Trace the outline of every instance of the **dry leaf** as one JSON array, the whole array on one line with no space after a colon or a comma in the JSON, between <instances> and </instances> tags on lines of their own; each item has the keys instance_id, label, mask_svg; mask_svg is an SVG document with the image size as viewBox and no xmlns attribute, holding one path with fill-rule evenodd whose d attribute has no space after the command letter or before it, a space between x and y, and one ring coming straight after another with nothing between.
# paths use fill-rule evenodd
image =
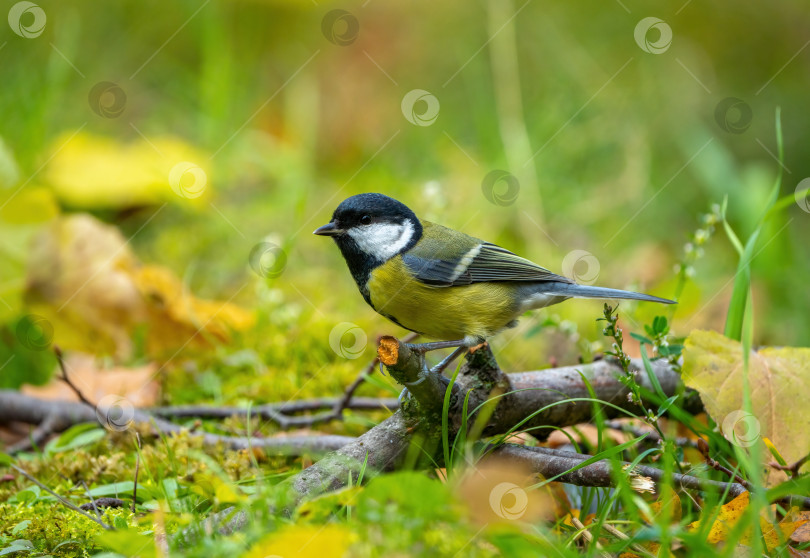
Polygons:
<instances>
[{"instance_id":1,"label":"dry leaf","mask_svg":"<svg viewBox=\"0 0 810 558\"><path fill-rule=\"evenodd\" d=\"M727 439L739 446L751 447L763 436L767 436L788 463L794 462L810 452L810 437L795 434L810 431L810 407L806 403L806 395L810 388L810 348L765 348L750 355L749 377L753 416L743 411L743 376L742 345L715 332L695 330L691 333L685 342L683 380L687 386L697 390L708 413L721 428ZM769 485L785 478L783 473L769 475Z\"/></svg>"},{"instance_id":2,"label":"dry leaf","mask_svg":"<svg viewBox=\"0 0 810 558\"><path fill-rule=\"evenodd\" d=\"M123 360L132 354L132 338L138 328L145 327L147 354L156 359L172 357L181 349L208 348L215 342L228 342L232 330L245 330L254 324L254 314L230 303L195 298L170 270L156 266L141 266L118 230L88 215L76 214L56 220L39 235L33 245L29 269L27 300L31 312L45 317L53 326L53 341L63 348L98 354L112 354Z\"/></svg>"},{"instance_id":3,"label":"dry leaf","mask_svg":"<svg viewBox=\"0 0 810 558\"><path fill-rule=\"evenodd\" d=\"M794 521L796 528L790 536L791 541L795 543L805 543L810 542L810 511L805 511L797 514L797 516Z\"/></svg>"},{"instance_id":4,"label":"dry leaf","mask_svg":"<svg viewBox=\"0 0 810 558\"><path fill-rule=\"evenodd\" d=\"M726 541L733 527L743 514L748 507L750 500L749 493L745 492L721 507L714 522L711 527L707 537L707 542L714 544ZM701 526L702 519L689 524L688 528L693 531L697 531Z\"/></svg>"},{"instance_id":5,"label":"dry leaf","mask_svg":"<svg viewBox=\"0 0 810 558\"><path fill-rule=\"evenodd\" d=\"M159 398L159 383L156 378L158 367L154 362L143 366L128 368L122 367L102 368L92 355L71 352L64 355L64 361L70 379L88 400L96 402L109 395L117 395L125 399L135 407L155 406ZM67 384L55 376L48 385L37 387L26 385L20 389L25 394L47 400L69 400L78 401L77 395Z\"/></svg>"},{"instance_id":6,"label":"dry leaf","mask_svg":"<svg viewBox=\"0 0 810 558\"><path fill-rule=\"evenodd\" d=\"M744 514L750 503L750 494L745 492L730 502L722 506L708 534L707 542L714 544L728 541L729 535L737 522ZM789 516L776 525L765 517L759 517L761 536L768 549L771 550L784 543L792 534L801 523L801 521L791 521ZM752 533L746 531L738 542L741 544L750 546ZM700 528L701 520L689 524L688 528L694 532Z\"/></svg>"}]
</instances>

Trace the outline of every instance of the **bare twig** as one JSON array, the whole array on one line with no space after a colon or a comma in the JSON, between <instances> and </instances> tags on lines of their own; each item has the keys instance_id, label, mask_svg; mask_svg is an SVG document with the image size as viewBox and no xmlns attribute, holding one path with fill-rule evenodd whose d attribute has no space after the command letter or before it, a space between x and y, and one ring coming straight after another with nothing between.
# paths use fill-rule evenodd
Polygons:
<instances>
[{"instance_id":1,"label":"bare twig","mask_svg":"<svg viewBox=\"0 0 810 558\"><path fill-rule=\"evenodd\" d=\"M46 401L11 390L0 390L0 422L22 422L30 424L41 424L47 419L52 421L52 433L58 433L75 424L98 421L95 409L83 403L63 401ZM353 441L352 437L329 435L292 435L283 437L251 438L219 435L208 433L199 433L204 445L212 446L221 445L231 449L239 449L260 448L278 455L296 455L334 451ZM178 433L186 429L182 427L143 411L135 409L132 419L132 424L149 424L155 434Z\"/></svg>"},{"instance_id":2,"label":"bare twig","mask_svg":"<svg viewBox=\"0 0 810 558\"><path fill-rule=\"evenodd\" d=\"M140 436L136 431L135 435L136 449L136 461L134 474L133 493L133 497L131 509L132 513L136 512L137 491L138 485L138 480L140 463L141 445Z\"/></svg>"},{"instance_id":3,"label":"bare twig","mask_svg":"<svg viewBox=\"0 0 810 558\"><path fill-rule=\"evenodd\" d=\"M602 529L603 529L615 537L623 541L629 541L630 537L617 529L611 525L607 523L602 523ZM640 545L636 543L631 543L630 545L633 550L638 553L649 558L657 558L653 554Z\"/></svg>"},{"instance_id":4,"label":"bare twig","mask_svg":"<svg viewBox=\"0 0 810 558\"><path fill-rule=\"evenodd\" d=\"M611 475L615 474L614 465L625 467L631 464L624 462L613 462L606 460L599 461L573 471L570 470L594 456L551 448L519 446L510 444L506 444L494 449L491 455L505 457L528 466L534 472L546 478L554 477L557 481L581 486L602 487L616 486ZM723 492L728 490L728 494L732 499L749 490L746 486L738 482L717 481L684 474L672 473L672 481L682 488L710 492ZM636 465L633 469L634 474L648 477L657 483L664 480L664 470L644 465ZM792 504L810 510L810 498L799 496L790 496L787 500Z\"/></svg>"},{"instance_id":5,"label":"bare twig","mask_svg":"<svg viewBox=\"0 0 810 558\"><path fill-rule=\"evenodd\" d=\"M85 397L81 390L72 382L68 375L62 352L60 348L54 345L53 350L56 356L61 373L61 380L67 384L76 395L79 400L90 407L95 408L95 405Z\"/></svg>"},{"instance_id":6,"label":"bare twig","mask_svg":"<svg viewBox=\"0 0 810 558\"><path fill-rule=\"evenodd\" d=\"M571 522L578 531L577 532L572 539L572 542L577 540L581 536L586 540L588 544L592 544L594 541L594 537L587 528L578 518L571 516ZM603 547L601 545L598 541L595 541L595 546L599 552L599 555L605 558L611 558L611 555L604 551Z\"/></svg>"},{"instance_id":7,"label":"bare twig","mask_svg":"<svg viewBox=\"0 0 810 558\"><path fill-rule=\"evenodd\" d=\"M743 486L748 490L752 488L751 484L736 473L728 468L724 466L710 456L708 443L702 438L697 441L697 448L704 458L708 466L723 473L727 476Z\"/></svg>"},{"instance_id":8,"label":"bare twig","mask_svg":"<svg viewBox=\"0 0 810 558\"><path fill-rule=\"evenodd\" d=\"M344 392L343 396L338 399L335 403L332 410L336 419L342 419L344 410L350 408L353 401L353 397L355 392L359 387L374 371L380 361L378 354L372 361L367 368L360 373L353 383L349 385ZM418 334L414 333L404 337L403 342L408 343L418 338ZM398 408L400 402L396 401L396 404L391 404L386 407L392 409Z\"/></svg>"},{"instance_id":9,"label":"bare twig","mask_svg":"<svg viewBox=\"0 0 810 558\"><path fill-rule=\"evenodd\" d=\"M628 433L635 437L638 437L646 434L647 436L644 441L658 444L661 440L660 436L654 429L648 429L616 420L611 420L604 423L606 427ZM677 446L684 447L697 448L697 442L686 437L678 437L667 440Z\"/></svg>"},{"instance_id":10,"label":"bare twig","mask_svg":"<svg viewBox=\"0 0 810 558\"><path fill-rule=\"evenodd\" d=\"M106 530L115 530L111 526L103 522L102 520L87 513L42 483L23 469L14 464L10 464L9 466L23 476L56 498L61 503L68 508L80 514L97 523Z\"/></svg>"},{"instance_id":11,"label":"bare twig","mask_svg":"<svg viewBox=\"0 0 810 558\"><path fill-rule=\"evenodd\" d=\"M810 454L803 457L795 462L791 465L782 465L773 461L768 464L773 468L790 473L791 477L795 478L799 476L799 471L810 458Z\"/></svg>"}]
</instances>

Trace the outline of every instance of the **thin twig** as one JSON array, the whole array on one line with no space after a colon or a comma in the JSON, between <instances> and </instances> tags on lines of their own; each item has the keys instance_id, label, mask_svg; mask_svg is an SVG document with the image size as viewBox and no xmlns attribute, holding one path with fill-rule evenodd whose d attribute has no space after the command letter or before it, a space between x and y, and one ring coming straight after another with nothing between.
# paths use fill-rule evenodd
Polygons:
<instances>
[{"instance_id":1,"label":"thin twig","mask_svg":"<svg viewBox=\"0 0 810 558\"><path fill-rule=\"evenodd\" d=\"M84 480L79 480L86 493L90 499L92 507L96 514L99 520L102 520L102 516L100 511L93 496Z\"/></svg>"},{"instance_id":2,"label":"thin twig","mask_svg":"<svg viewBox=\"0 0 810 558\"><path fill-rule=\"evenodd\" d=\"M630 537L617 529L611 525L607 523L603 523L602 526L603 529L617 538L623 541L630 541ZM631 543L630 546L634 551L645 556L649 558L655 558L655 556L639 544L635 543Z\"/></svg>"},{"instance_id":3,"label":"thin twig","mask_svg":"<svg viewBox=\"0 0 810 558\"><path fill-rule=\"evenodd\" d=\"M769 466L778 470L789 472L793 478L799 477L799 470L810 458L810 453L801 458L791 465L785 466L775 462L770 462Z\"/></svg>"},{"instance_id":4,"label":"thin twig","mask_svg":"<svg viewBox=\"0 0 810 558\"><path fill-rule=\"evenodd\" d=\"M752 490L752 485L736 473L712 458L709 453L709 446L704 439L700 438L697 443L697 448L704 458L707 464L714 469L723 473L730 478L743 486L748 490Z\"/></svg>"},{"instance_id":5,"label":"thin twig","mask_svg":"<svg viewBox=\"0 0 810 558\"><path fill-rule=\"evenodd\" d=\"M101 520L87 513L42 483L23 469L14 464L10 464L9 466L23 476L56 498L61 503L68 508L80 514L97 523L106 530L113 530L115 529Z\"/></svg>"},{"instance_id":6,"label":"thin twig","mask_svg":"<svg viewBox=\"0 0 810 558\"><path fill-rule=\"evenodd\" d=\"M635 437L639 437L646 434L645 442L651 442L657 445L662 439L655 430L642 428L634 425L617 420L609 420L604 423L607 428L628 433ZM686 447L697 448L697 442L686 437L678 437L667 440L680 447Z\"/></svg>"},{"instance_id":7,"label":"thin twig","mask_svg":"<svg viewBox=\"0 0 810 558\"><path fill-rule=\"evenodd\" d=\"M577 518L572 515L571 518L571 522L579 531L573 536L572 542L577 540L581 535L590 545L594 540L594 536L589 531L587 527ZM600 555L604 558L611 558L610 554L606 553L600 543L596 539L595 545L598 550Z\"/></svg>"},{"instance_id":8,"label":"thin twig","mask_svg":"<svg viewBox=\"0 0 810 558\"><path fill-rule=\"evenodd\" d=\"M57 359L61 373L61 380L65 382L72 390L76 395L80 401L91 407L96 408L95 404L88 400L77 386L69 378L61 349L54 344L53 349Z\"/></svg>"},{"instance_id":9,"label":"thin twig","mask_svg":"<svg viewBox=\"0 0 810 558\"><path fill-rule=\"evenodd\" d=\"M141 445L140 437L138 432L135 433L136 449L136 460L134 476L133 493L132 507L131 508L132 513L136 512L137 491L140 461L140 457Z\"/></svg>"}]
</instances>

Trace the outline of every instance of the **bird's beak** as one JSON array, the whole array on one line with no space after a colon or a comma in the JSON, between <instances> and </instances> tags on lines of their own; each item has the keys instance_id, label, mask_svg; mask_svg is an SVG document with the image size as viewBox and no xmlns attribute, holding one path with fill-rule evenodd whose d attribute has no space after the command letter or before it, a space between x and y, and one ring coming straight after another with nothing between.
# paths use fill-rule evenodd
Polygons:
<instances>
[{"instance_id":1,"label":"bird's beak","mask_svg":"<svg viewBox=\"0 0 810 558\"><path fill-rule=\"evenodd\" d=\"M338 228L334 222L330 222L320 227L313 232L313 234L323 236L336 236L340 235L344 233L343 229Z\"/></svg>"}]
</instances>

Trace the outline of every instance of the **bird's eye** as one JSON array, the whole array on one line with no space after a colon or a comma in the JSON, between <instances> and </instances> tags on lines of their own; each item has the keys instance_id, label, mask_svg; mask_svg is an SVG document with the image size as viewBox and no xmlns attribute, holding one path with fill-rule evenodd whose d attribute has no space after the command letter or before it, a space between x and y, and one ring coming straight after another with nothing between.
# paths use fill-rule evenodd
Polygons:
<instances>
[{"instance_id":1,"label":"bird's eye","mask_svg":"<svg viewBox=\"0 0 810 558\"><path fill-rule=\"evenodd\" d=\"M364 225L368 225L371 224L372 220L372 219L369 215L365 215L361 217L360 222L360 223Z\"/></svg>"}]
</instances>

